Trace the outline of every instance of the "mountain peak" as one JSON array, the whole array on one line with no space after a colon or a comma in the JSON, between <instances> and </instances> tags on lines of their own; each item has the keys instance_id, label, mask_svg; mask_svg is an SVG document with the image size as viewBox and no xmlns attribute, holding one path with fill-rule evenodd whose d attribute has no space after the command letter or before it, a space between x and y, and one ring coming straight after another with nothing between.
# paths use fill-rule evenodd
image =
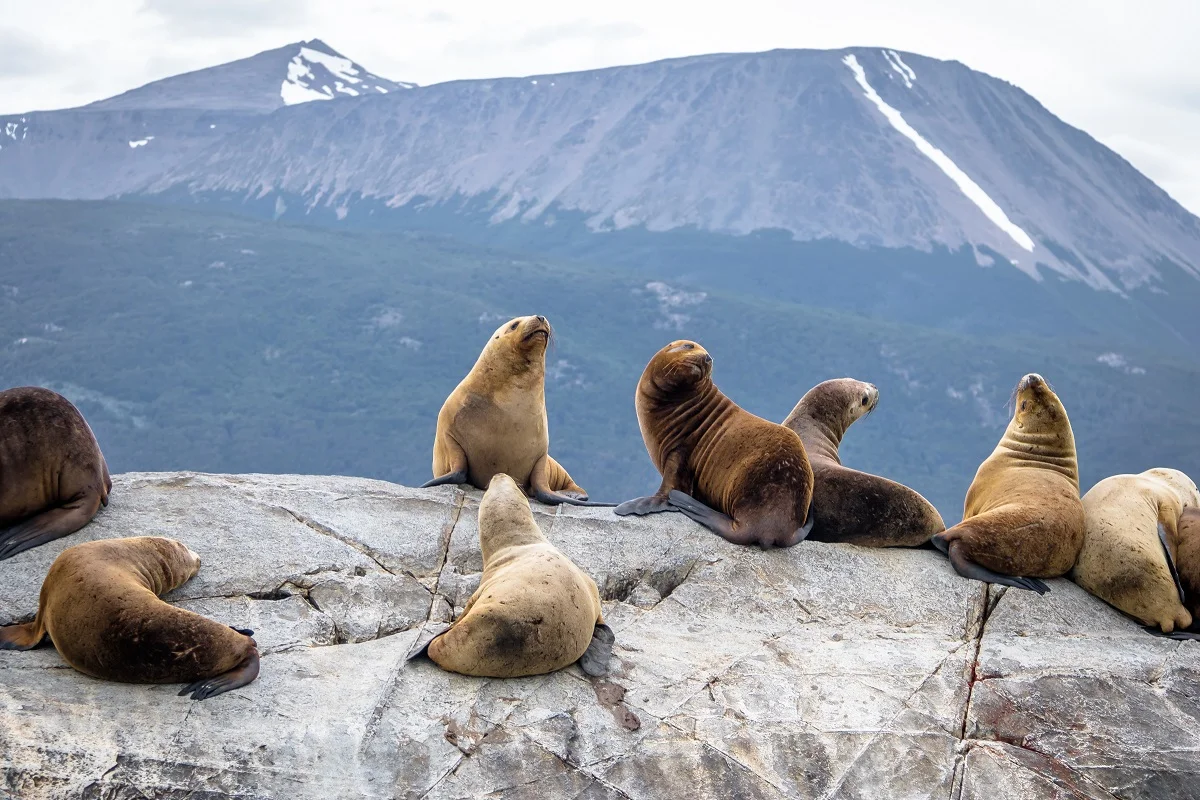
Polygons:
<instances>
[{"instance_id":1,"label":"mountain peak","mask_svg":"<svg viewBox=\"0 0 1200 800\"><path fill-rule=\"evenodd\" d=\"M267 113L281 107L310 101L379 94L415 87L415 84L391 81L370 72L323 41L315 39L296 42L235 61L159 80L110 98L90 104L84 108L99 110L189 109Z\"/></svg>"}]
</instances>

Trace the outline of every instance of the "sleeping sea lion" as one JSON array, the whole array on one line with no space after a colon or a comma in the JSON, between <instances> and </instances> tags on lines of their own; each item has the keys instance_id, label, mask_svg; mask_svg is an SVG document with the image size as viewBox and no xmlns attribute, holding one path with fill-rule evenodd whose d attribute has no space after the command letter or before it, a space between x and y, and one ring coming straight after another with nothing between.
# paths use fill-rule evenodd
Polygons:
<instances>
[{"instance_id":1,"label":"sleeping sea lion","mask_svg":"<svg viewBox=\"0 0 1200 800\"><path fill-rule=\"evenodd\" d=\"M85 674L106 680L130 683L189 683L181 692L198 701L251 683L259 673L259 655L251 632L234 629L160 600L159 596L187 582L200 567L200 557L178 541L160 537L137 537L87 542L67 548L55 559L42 585L37 614L32 622L0 628L0 649L29 650L40 645L48 637L68 665Z\"/></svg>"},{"instance_id":2,"label":"sleeping sea lion","mask_svg":"<svg viewBox=\"0 0 1200 800\"><path fill-rule=\"evenodd\" d=\"M1085 538L1071 577L1079 586L1147 626L1154 627L1165 633L1188 629L1194 618L1184 604L1183 592L1172 554L1179 540L1179 524L1184 510L1200 506L1200 495L1194 482L1184 473L1170 469L1152 469L1137 475L1116 475L1098 482L1082 499L1085 512Z\"/></svg>"}]
</instances>

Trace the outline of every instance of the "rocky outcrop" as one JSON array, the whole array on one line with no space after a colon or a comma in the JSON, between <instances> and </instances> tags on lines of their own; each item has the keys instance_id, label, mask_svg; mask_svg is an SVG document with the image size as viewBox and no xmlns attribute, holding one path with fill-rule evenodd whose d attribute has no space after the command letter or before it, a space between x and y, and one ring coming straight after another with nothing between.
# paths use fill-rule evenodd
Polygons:
<instances>
[{"instance_id":1,"label":"rocky outcrop","mask_svg":"<svg viewBox=\"0 0 1200 800\"><path fill-rule=\"evenodd\" d=\"M43 575L62 548L91 538L161 534L184 541L204 558L200 573L167 599L229 624L254 629L263 655L261 676L251 686L199 703L176 696L179 686L133 686L96 681L72 670L50 649L0 655L0 794L26 798L524 798L1032 798L1200 798L1200 644L1153 637L1063 579L1045 597L961 580L934 551L873 551L811 541L781 552L732 547L678 514L619 519L606 509L534 507L545 534L597 580L617 642L609 677L589 680L576 666L546 677L484 681L442 672L427 660L403 661L424 623L449 620L476 587L481 569L476 522L479 494L448 488L417 490L372 480L291 476L215 476L186 473L118 475L111 505L79 534L0 563L0 624L32 616Z\"/></svg>"}]
</instances>

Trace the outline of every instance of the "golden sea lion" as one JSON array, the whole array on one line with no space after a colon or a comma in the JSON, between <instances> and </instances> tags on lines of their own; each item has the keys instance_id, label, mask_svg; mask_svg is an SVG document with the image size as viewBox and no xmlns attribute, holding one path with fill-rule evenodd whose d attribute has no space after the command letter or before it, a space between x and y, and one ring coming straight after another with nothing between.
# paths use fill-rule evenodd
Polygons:
<instances>
[{"instance_id":1,"label":"golden sea lion","mask_svg":"<svg viewBox=\"0 0 1200 800\"><path fill-rule=\"evenodd\" d=\"M782 424L799 434L813 472L814 484L811 515L815 523L807 538L818 541L847 542L862 546L919 546L946 528L936 508L915 491L891 480L842 466L839 455L840 444L848 428L856 421L875 410L880 393L874 385L849 378L824 381L805 394Z\"/></svg>"},{"instance_id":2,"label":"golden sea lion","mask_svg":"<svg viewBox=\"0 0 1200 800\"><path fill-rule=\"evenodd\" d=\"M234 629L160 600L159 596L185 583L199 571L200 558L180 542L159 536L92 541L67 548L55 559L42 585L37 614L33 622L0 628L0 649L29 650L41 645L47 636L67 663L80 672L101 679L131 683L191 683L178 693L200 700L250 684L259 674L259 658L252 632Z\"/></svg>"},{"instance_id":3,"label":"golden sea lion","mask_svg":"<svg viewBox=\"0 0 1200 800\"><path fill-rule=\"evenodd\" d=\"M1179 578L1171 554L1172 544L1179 541L1178 525L1184 510L1200 506L1200 495L1194 482L1182 472L1169 469L1152 469L1137 475L1116 475L1100 481L1082 499L1086 521L1084 542L1070 576L1079 586L1147 626L1156 627L1165 633L1187 629L1193 622L1192 615L1184 605Z\"/></svg>"},{"instance_id":4,"label":"golden sea lion","mask_svg":"<svg viewBox=\"0 0 1200 800\"><path fill-rule=\"evenodd\" d=\"M963 521L931 539L947 556L962 577L1045 593L1050 588L1038 578L1063 576L1073 567L1084 538L1084 510L1079 494L1077 454L1071 426L1063 404L1040 374L1027 374L1017 386L1014 416L994 452L981 464L966 496Z\"/></svg>"},{"instance_id":5,"label":"golden sea lion","mask_svg":"<svg viewBox=\"0 0 1200 800\"><path fill-rule=\"evenodd\" d=\"M0 560L75 532L89 523L102 506L107 505L112 483L105 460L90 427L75 406L59 394L45 388L22 387L0 391Z\"/></svg>"},{"instance_id":6,"label":"golden sea lion","mask_svg":"<svg viewBox=\"0 0 1200 800\"><path fill-rule=\"evenodd\" d=\"M657 493L620 504L614 513L639 515L677 509L734 544L757 544L763 548L792 546L805 538L814 523L809 511L813 493L813 474L802 442L793 430L746 412L723 394L711 380L713 359L699 344L683 340L670 343L651 358L638 384L635 399L638 420L649 455L663 478Z\"/></svg>"},{"instance_id":7,"label":"golden sea lion","mask_svg":"<svg viewBox=\"0 0 1200 800\"><path fill-rule=\"evenodd\" d=\"M535 520L524 492L508 474L494 475L479 507L479 532L484 568L480 584L457 620L447 630L411 652L409 659L424 652L444 670L482 677L519 677L553 672L578 661L587 675L605 675L614 639L611 629L604 622L596 583L544 537Z\"/></svg>"},{"instance_id":8,"label":"golden sea lion","mask_svg":"<svg viewBox=\"0 0 1200 800\"><path fill-rule=\"evenodd\" d=\"M498 328L481 353L474 366L446 400L439 412L433 452L433 478L421 487L466 483L485 490L494 475L501 473L511 476L534 498L542 503L605 506L610 504L588 502L588 495L548 453L549 442L544 390L546 348L553 331L545 317L539 315L514 318Z\"/></svg>"}]
</instances>

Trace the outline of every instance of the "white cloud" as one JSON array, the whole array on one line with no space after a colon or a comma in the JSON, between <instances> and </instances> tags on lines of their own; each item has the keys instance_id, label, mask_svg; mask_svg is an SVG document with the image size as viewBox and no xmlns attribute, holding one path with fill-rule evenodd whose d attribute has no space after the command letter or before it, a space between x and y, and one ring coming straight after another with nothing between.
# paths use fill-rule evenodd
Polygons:
<instances>
[{"instance_id":1,"label":"white cloud","mask_svg":"<svg viewBox=\"0 0 1200 800\"><path fill-rule=\"evenodd\" d=\"M461 0L450 8L433 0L346 0L340 3L248 0L43 0L37 3L5 2L0 41L24 42L20 61L0 73L0 113L77 105L112 95L154 79L238 58L295 41L319 37L377 74L424 85L453 79L553 73L704 53L796 48L881 47L959 61L1025 88L1052 111L1117 150L1193 210L1200 211L1200 167L1192 142L1200 141L1200 60L1194 57L1195 30L1200 30L1200 2L1165 0L1151 10L1132 0L1013 0L1007 3L948 4L943 0L861 0L850 5L816 1L741 0L733 14L726 5L622 0L584 6L539 0L517 0L503 4Z\"/></svg>"}]
</instances>

